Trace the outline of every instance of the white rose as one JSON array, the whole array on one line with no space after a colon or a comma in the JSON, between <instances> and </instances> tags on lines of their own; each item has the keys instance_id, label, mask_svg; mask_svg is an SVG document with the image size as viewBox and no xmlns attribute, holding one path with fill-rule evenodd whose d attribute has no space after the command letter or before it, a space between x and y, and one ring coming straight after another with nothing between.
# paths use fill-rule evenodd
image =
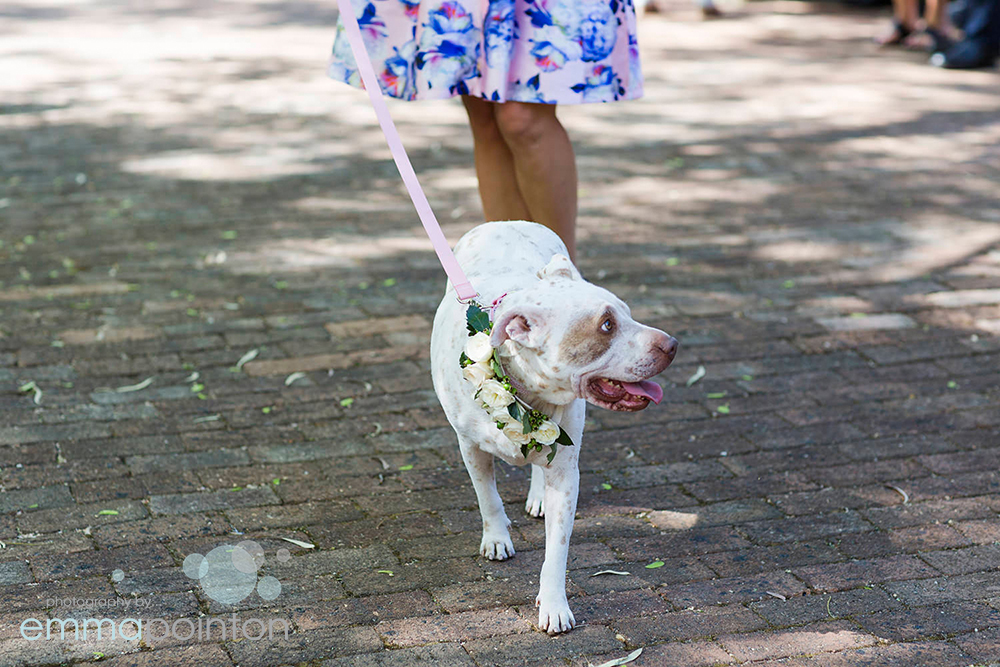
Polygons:
<instances>
[{"instance_id":1,"label":"white rose","mask_svg":"<svg viewBox=\"0 0 1000 667\"><path fill-rule=\"evenodd\" d=\"M523 433L523 425L519 422L512 422L503 429L503 434L515 444L522 445L530 443L532 435Z\"/></svg>"},{"instance_id":2,"label":"white rose","mask_svg":"<svg viewBox=\"0 0 1000 667\"><path fill-rule=\"evenodd\" d=\"M500 382L494 379L487 379L481 384L478 399L491 409L501 408L510 404L514 400L512 394L506 390Z\"/></svg>"},{"instance_id":3,"label":"white rose","mask_svg":"<svg viewBox=\"0 0 1000 667\"><path fill-rule=\"evenodd\" d=\"M475 362L485 362L493 355L493 349L490 343L490 336L482 331L469 338L465 348L465 353L468 358Z\"/></svg>"},{"instance_id":4,"label":"white rose","mask_svg":"<svg viewBox=\"0 0 1000 667\"><path fill-rule=\"evenodd\" d=\"M493 377L493 373L492 369L488 364L480 363L476 363L467 366L462 369L464 378L478 388L487 380Z\"/></svg>"},{"instance_id":5,"label":"white rose","mask_svg":"<svg viewBox=\"0 0 1000 667\"><path fill-rule=\"evenodd\" d=\"M502 408L497 408L491 411L491 420L495 422L499 422L505 425L505 426L514 423L519 423L509 413L506 407L500 407Z\"/></svg>"},{"instance_id":6,"label":"white rose","mask_svg":"<svg viewBox=\"0 0 1000 667\"><path fill-rule=\"evenodd\" d=\"M560 434L560 427L554 422L550 420L545 420L532 434L539 444L545 445L549 445L553 444Z\"/></svg>"}]
</instances>

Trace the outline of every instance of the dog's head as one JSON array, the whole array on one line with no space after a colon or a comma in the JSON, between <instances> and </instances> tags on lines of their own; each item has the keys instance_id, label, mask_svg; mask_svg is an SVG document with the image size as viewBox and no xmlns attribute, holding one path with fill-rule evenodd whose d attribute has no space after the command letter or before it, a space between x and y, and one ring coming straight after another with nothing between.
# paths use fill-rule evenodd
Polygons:
<instances>
[{"instance_id":1,"label":"dog's head","mask_svg":"<svg viewBox=\"0 0 1000 667\"><path fill-rule=\"evenodd\" d=\"M662 399L662 389L649 379L661 372L673 361L677 348L677 340L663 332L632 320L629 307L611 292L585 281L567 257L556 255L538 274L538 282L534 288L514 293L501 304L492 331L491 342L494 347L504 346L505 351L516 358L519 371L527 385L544 400L560 404L577 397L603 408L620 411L636 411Z\"/></svg>"}]
</instances>

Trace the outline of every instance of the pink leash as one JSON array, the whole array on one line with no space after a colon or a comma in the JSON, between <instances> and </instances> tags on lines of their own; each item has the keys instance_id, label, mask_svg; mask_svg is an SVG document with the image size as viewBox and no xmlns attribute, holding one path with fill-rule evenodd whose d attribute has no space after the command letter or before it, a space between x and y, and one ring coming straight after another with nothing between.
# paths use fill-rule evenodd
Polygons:
<instances>
[{"instance_id":1,"label":"pink leash","mask_svg":"<svg viewBox=\"0 0 1000 667\"><path fill-rule=\"evenodd\" d=\"M370 58L365 47L359 25L350 0L338 0L339 9L350 45L364 86L367 91L393 158L423 226L442 265L461 302L479 296L461 268L450 247L419 183L388 109Z\"/></svg>"}]
</instances>

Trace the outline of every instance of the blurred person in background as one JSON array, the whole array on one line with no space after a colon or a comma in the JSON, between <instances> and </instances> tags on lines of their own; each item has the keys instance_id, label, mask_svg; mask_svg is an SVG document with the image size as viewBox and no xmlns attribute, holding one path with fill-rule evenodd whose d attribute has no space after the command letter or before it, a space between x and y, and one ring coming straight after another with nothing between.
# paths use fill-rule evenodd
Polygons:
<instances>
[{"instance_id":1,"label":"blurred person in background","mask_svg":"<svg viewBox=\"0 0 1000 667\"><path fill-rule=\"evenodd\" d=\"M704 18L719 18L723 17L722 11L718 9L712 0L694 0L699 7ZM644 7L644 13L659 13L661 10L656 0L646 0Z\"/></svg>"},{"instance_id":2,"label":"blurred person in background","mask_svg":"<svg viewBox=\"0 0 1000 667\"><path fill-rule=\"evenodd\" d=\"M946 50L953 45L956 38L955 29L950 23L947 12L947 0L926 0L923 21L919 15L919 0L892 0L893 8L893 19L890 31L875 40L881 46L904 46L937 52Z\"/></svg>"},{"instance_id":3,"label":"blurred person in background","mask_svg":"<svg viewBox=\"0 0 1000 667\"><path fill-rule=\"evenodd\" d=\"M952 13L954 22L964 31L964 39L945 49L939 49L931 58L931 65L952 69L971 69L995 66L1000 52L1000 0L962 0Z\"/></svg>"}]
</instances>

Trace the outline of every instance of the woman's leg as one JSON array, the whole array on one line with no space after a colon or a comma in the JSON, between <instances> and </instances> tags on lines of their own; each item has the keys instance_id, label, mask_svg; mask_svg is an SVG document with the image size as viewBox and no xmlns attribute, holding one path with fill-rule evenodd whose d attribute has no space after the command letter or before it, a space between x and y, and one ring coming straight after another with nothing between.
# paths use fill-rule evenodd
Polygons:
<instances>
[{"instance_id":1,"label":"woman's leg","mask_svg":"<svg viewBox=\"0 0 1000 667\"><path fill-rule=\"evenodd\" d=\"M462 96L469 117L474 141L474 157L479 186L479 191L486 221L509 220L530 220L531 216L517 183L513 156L498 127L493 110L498 105L470 96Z\"/></svg>"},{"instance_id":2,"label":"woman's leg","mask_svg":"<svg viewBox=\"0 0 1000 667\"><path fill-rule=\"evenodd\" d=\"M577 175L573 148L566 131L556 117L555 105L507 102L493 105L496 124L512 155L517 184L533 220L545 225L557 233L566 244L572 259L575 255L575 233L577 210Z\"/></svg>"},{"instance_id":3,"label":"woman's leg","mask_svg":"<svg viewBox=\"0 0 1000 667\"><path fill-rule=\"evenodd\" d=\"M900 44L916 27L918 16L917 0L892 0L893 8L893 26L891 31L883 36L876 39L877 43L883 46L890 46Z\"/></svg>"}]
</instances>

